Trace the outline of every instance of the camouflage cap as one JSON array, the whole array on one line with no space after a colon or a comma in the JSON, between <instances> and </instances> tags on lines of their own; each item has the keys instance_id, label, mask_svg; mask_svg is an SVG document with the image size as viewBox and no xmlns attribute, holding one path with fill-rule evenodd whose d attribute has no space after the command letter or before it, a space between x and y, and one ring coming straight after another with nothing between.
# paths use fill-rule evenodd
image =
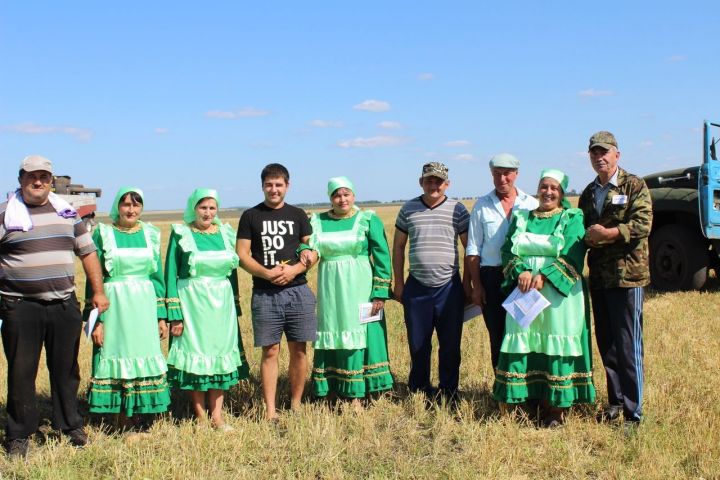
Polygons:
<instances>
[{"instance_id":1,"label":"camouflage cap","mask_svg":"<svg viewBox=\"0 0 720 480\"><path fill-rule=\"evenodd\" d=\"M422 178L428 177L432 176L440 178L444 180L448 180L448 170L447 166L439 162L430 162L423 165L422 174Z\"/></svg>"},{"instance_id":2,"label":"camouflage cap","mask_svg":"<svg viewBox=\"0 0 720 480\"><path fill-rule=\"evenodd\" d=\"M613 134L607 131L599 131L594 134L590 137L588 150L591 150L593 147L598 146L609 150L613 147L617 149L618 147L616 139Z\"/></svg>"}]
</instances>

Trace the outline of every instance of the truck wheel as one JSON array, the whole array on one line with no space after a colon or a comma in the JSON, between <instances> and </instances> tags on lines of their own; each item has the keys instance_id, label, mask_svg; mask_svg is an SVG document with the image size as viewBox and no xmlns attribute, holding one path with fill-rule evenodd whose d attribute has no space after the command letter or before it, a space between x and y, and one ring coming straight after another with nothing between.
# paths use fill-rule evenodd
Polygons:
<instances>
[{"instance_id":1,"label":"truck wheel","mask_svg":"<svg viewBox=\"0 0 720 480\"><path fill-rule=\"evenodd\" d=\"M651 282L656 289L668 291L677 290L696 290L702 288L706 282L709 259L707 243L699 234L682 225L672 224L674 225L665 225L652 234L649 241Z\"/></svg>"}]
</instances>

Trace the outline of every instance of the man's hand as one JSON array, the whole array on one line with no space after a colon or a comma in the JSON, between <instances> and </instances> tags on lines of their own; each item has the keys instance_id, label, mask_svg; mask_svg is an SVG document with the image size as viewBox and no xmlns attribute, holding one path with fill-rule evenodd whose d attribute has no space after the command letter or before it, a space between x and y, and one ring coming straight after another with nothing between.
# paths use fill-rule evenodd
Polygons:
<instances>
[{"instance_id":1,"label":"man's hand","mask_svg":"<svg viewBox=\"0 0 720 480\"><path fill-rule=\"evenodd\" d=\"M613 243L619 237L619 231L616 227L606 228L599 224L593 224L586 230L585 239L586 244L592 247L598 247L605 244Z\"/></svg>"},{"instance_id":2,"label":"man's hand","mask_svg":"<svg viewBox=\"0 0 720 480\"><path fill-rule=\"evenodd\" d=\"M392 293L393 299L402 304L402 297L404 289L404 283L402 280L398 280L393 286Z\"/></svg>"},{"instance_id":3,"label":"man's hand","mask_svg":"<svg viewBox=\"0 0 720 480\"><path fill-rule=\"evenodd\" d=\"M102 322L96 322L96 323L91 334L91 338L94 345L98 347L102 347L104 342L104 328Z\"/></svg>"},{"instance_id":4,"label":"man's hand","mask_svg":"<svg viewBox=\"0 0 720 480\"><path fill-rule=\"evenodd\" d=\"M109 302L103 291L98 292L100 293L94 293L92 299L92 303L94 307L98 309L99 313L105 312L109 307Z\"/></svg>"},{"instance_id":5,"label":"man's hand","mask_svg":"<svg viewBox=\"0 0 720 480\"><path fill-rule=\"evenodd\" d=\"M472 303L481 307L484 308L486 304L486 293L484 288L482 284L477 284L472 290L471 295L471 299Z\"/></svg>"},{"instance_id":6,"label":"man's hand","mask_svg":"<svg viewBox=\"0 0 720 480\"><path fill-rule=\"evenodd\" d=\"M279 268L279 275L275 276L271 281L274 285L283 286L288 284L293 281L296 276L304 271L304 266L300 263L296 263L298 264L292 265L283 264L277 265L271 271Z\"/></svg>"},{"instance_id":7,"label":"man's hand","mask_svg":"<svg viewBox=\"0 0 720 480\"><path fill-rule=\"evenodd\" d=\"M177 337L182 335L184 329L183 322L179 321L172 321L171 323L170 330L170 334L173 336Z\"/></svg>"},{"instance_id":8,"label":"man's hand","mask_svg":"<svg viewBox=\"0 0 720 480\"><path fill-rule=\"evenodd\" d=\"M168 327L168 323L163 319L158 319L158 328L159 336L161 340L165 340L168 336L169 329Z\"/></svg>"}]
</instances>

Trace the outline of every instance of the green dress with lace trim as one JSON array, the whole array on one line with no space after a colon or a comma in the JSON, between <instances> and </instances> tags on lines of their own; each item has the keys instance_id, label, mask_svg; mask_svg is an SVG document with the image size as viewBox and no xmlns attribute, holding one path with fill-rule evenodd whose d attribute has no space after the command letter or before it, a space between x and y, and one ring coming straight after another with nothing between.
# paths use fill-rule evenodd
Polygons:
<instances>
[{"instance_id":1,"label":"green dress with lace trim","mask_svg":"<svg viewBox=\"0 0 720 480\"><path fill-rule=\"evenodd\" d=\"M167 287L168 317L169 321L183 321L183 334L177 337L171 337L167 362L169 367L168 378L171 386L184 390L205 391L212 389L227 390L250 374L242 343L238 322L240 311L237 282L238 257L234 250L235 232L231 226L224 224L219 227L217 232L210 234L195 231L188 226L173 224L167 252L165 278Z\"/></svg>"},{"instance_id":2,"label":"green dress with lace trim","mask_svg":"<svg viewBox=\"0 0 720 480\"><path fill-rule=\"evenodd\" d=\"M104 278L104 289L110 303L109 309L98 317L104 328L103 347L93 347L92 374L88 399L90 413L123 413L128 416L135 414L159 413L166 411L171 402L166 377L167 366L161 350L157 320L166 318L165 293L160 256L160 231L152 225L140 222L140 229L132 233L124 232L103 224L98 225L93 234ZM86 285L86 298L92 298L93 293L89 281ZM86 302L85 315L93 308L90 302Z\"/></svg>"},{"instance_id":3,"label":"green dress with lace trim","mask_svg":"<svg viewBox=\"0 0 720 480\"><path fill-rule=\"evenodd\" d=\"M586 285L582 274L585 253L583 213L578 209L558 209L550 212L518 211L514 213L506 241L502 249L504 276L503 288L508 292L517 285L518 276L526 270L534 274L542 273L547 279L540 293L551 302L527 328L523 328L508 314L506 318L505 334L495 374L494 396L497 401L508 403L518 403L531 399L543 400L552 406L565 408L574 404L595 402L595 392L592 376L592 362L589 307Z\"/></svg>"},{"instance_id":4,"label":"green dress with lace trim","mask_svg":"<svg viewBox=\"0 0 720 480\"><path fill-rule=\"evenodd\" d=\"M332 219L328 213L314 214L311 219L313 230L309 245L319 253L317 298L318 302L318 338L314 345L314 355L312 379L314 395L322 397L332 392L344 397L361 398L367 394L391 389L393 384L388 357L386 324L385 317L380 321L363 324L359 323L359 305L376 299L388 299L391 279L390 253L382 222L372 211L365 210L345 219Z\"/></svg>"}]
</instances>

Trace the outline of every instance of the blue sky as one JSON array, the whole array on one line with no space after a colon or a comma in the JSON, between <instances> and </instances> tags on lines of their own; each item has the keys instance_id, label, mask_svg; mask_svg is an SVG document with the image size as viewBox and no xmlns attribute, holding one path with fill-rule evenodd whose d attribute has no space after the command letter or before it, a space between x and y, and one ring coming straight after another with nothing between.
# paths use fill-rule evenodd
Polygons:
<instances>
[{"instance_id":1,"label":"blue sky","mask_svg":"<svg viewBox=\"0 0 720 480\"><path fill-rule=\"evenodd\" d=\"M408 199L420 192L417 180L423 162L440 160L449 166L452 196L477 196L492 189L487 163L494 153L511 152L522 160L519 187L534 192L540 169L559 166L570 175L570 188L581 189L594 177L586 153L588 136L603 128L617 134L624 168L639 174L697 164L701 162L701 126L704 118L720 119L720 73L717 44L720 16L717 2L417 2L134 2L53 2L1 0L0 5L0 161L5 172L0 187L6 191L15 188L17 165L26 154L37 153L54 160L56 173L71 174L75 182L104 188L100 206L105 211L119 186L130 184L145 189L147 209L181 209L193 187L217 187L225 206L249 206L261 201L259 171L268 162L281 162L291 170L290 202L324 201L327 178L345 174L355 182L358 200Z\"/></svg>"}]
</instances>

